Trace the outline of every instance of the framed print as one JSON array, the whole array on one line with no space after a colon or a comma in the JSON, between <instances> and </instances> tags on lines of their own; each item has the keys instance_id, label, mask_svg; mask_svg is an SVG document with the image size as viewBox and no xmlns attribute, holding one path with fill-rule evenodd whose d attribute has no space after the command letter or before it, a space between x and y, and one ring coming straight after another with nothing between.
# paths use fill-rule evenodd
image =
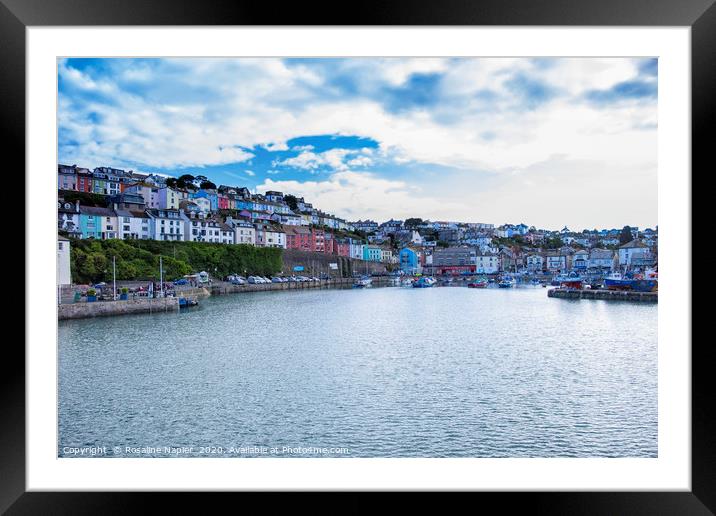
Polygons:
<instances>
[{"instance_id":1,"label":"framed print","mask_svg":"<svg viewBox=\"0 0 716 516\"><path fill-rule=\"evenodd\" d=\"M25 172L26 350L5 361L2 508L10 514L35 513L65 505L73 514L143 504L136 491L447 491L504 492L551 513L713 512L713 424L707 416L713 389L708 345L691 337L691 169L703 166L713 105L716 9L710 1L656 2L646 13L637 2L504 3L365 6L348 25L312 20L292 7L278 14L240 4L186 5L181 13L167 2L119 6L98 2L2 2L0 43L5 77L2 98L5 141ZM56 274L46 272L54 247Z\"/></svg>"}]
</instances>

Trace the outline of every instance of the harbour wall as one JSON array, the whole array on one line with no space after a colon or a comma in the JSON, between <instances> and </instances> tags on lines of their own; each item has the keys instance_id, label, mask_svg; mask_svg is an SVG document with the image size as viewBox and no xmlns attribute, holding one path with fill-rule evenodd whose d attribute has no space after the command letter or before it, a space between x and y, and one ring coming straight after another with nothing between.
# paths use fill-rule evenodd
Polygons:
<instances>
[{"instance_id":1,"label":"harbour wall","mask_svg":"<svg viewBox=\"0 0 716 516\"><path fill-rule=\"evenodd\" d=\"M294 249L285 249L283 252L283 273L287 275L294 274L314 276L325 274L335 277L350 278L354 273L361 274L383 274L387 271L385 263L366 261L330 254L302 251ZM303 272L294 272L294 267L303 267ZM335 263L338 269L332 269L330 264Z\"/></svg>"},{"instance_id":2,"label":"harbour wall","mask_svg":"<svg viewBox=\"0 0 716 516\"><path fill-rule=\"evenodd\" d=\"M58 319L61 320L123 315L142 313L173 312L179 310L179 299L175 297L168 297L164 298L144 298L116 301L107 301L85 302L58 305Z\"/></svg>"},{"instance_id":3,"label":"harbour wall","mask_svg":"<svg viewBox=\"0 0 716 516\"><path fill-rule=\"evenodd\" d=\"M586 289L582 290L556 288L548 290L548 296L551 297L567 299L586 299L630 301L655 303L658 302L658 292L615 291L615 290Z\"/></svg>"},{"instance_id":4,"label":"harbour wall","mask_svg":"<svg viewBox=\"0 0 716 516\"><path fill-rule=\"evenodd\" d=\"M220 295L238 293L269 291L279 291L308 289L351 288L355 281L353 278L335 278L331 279L316 281L255 284L234 285L226 282L214 283L210 288L211 295ZM372 283L375 286L386 286L391 284L391 278L385 277L374 277Z\"/></svg>"}]
</instances>

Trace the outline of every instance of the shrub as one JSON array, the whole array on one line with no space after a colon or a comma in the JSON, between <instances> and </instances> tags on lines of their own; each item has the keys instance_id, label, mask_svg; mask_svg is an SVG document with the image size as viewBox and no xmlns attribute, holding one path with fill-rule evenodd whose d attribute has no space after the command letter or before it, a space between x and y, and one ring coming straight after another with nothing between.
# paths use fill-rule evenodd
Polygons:
<instances>
[{"instance_id":1,"label":"shrub","mask_svg":"<svg viewBox=\"0 0 716 516\"><path fill-rule=\"evenodd\" d=\"M106 240L72 239L71 246L71 268L73 277L77 283L95 283L101 281L112 281L112 256L116 256L116 279L121 280L159 280L159 257L161 256L165 278L177 278L195 272L206 271L213 275L221 277L234 273L257 275L270 275L283 268L282 249L274 248L261 248L249 245L232 245L213 243L187 242L169 242L149 240Z\"/></svg>"}]
</instances>

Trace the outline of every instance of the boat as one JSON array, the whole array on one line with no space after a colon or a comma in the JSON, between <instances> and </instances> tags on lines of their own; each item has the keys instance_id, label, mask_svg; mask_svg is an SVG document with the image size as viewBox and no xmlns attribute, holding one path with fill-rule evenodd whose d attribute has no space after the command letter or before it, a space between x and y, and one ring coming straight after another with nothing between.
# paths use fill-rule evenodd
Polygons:
<instances>
[{"instance_id":1,"label":"boat","mask_svg":"<svg viewBox=\"0 0 716 516\"><path fill-rule=\"evenodd\" d=\"M514 277L507 275L502 277L498 284L499 289L500 288L511 288L515 286L516 285L516 281Z\"/></svg>"},{"instance_id":2,"label":"boat","mask_svg":"<svg viewBox=\"0 0 716 516\"><path fill-rule=\"evenodd\" d=\"M199 305L198 304L198 302L197 298L193 297L180 297L179 299L178 297L179 307L181 308L185 308L195 306Z\"/></svg>"},{"instance_id":3,"label":"boat","mask_svg":"<svg viewBox=\"0 0 716 516\"><path fill-rule=\"evenodd\" d=\"M564 273L563 274L559 274L554 277L553 278L551 282L551 286L559 287L563 281L567 281L569 278L568 274Z\"/></svg>"},{"instance_id":4,"label":"boat","mask_svg":"<svg viewBox=\"0 0 716 516\"><path fill-rule=\"evenodd\" d=\"M354 288L363 288L370 287L372 283L372 278L369 276L363 276L355 280L353 287Z\"/></svg>"},{"instance_id":5,"label":"boat","mask_svg":"<svg viewBox=\"0 0 716 516\"><path fill-rule=\"evenodd\" d=\"M648 269L643 273L638 273L626 272L623 276L618 272L610 274L604 281L605 287L610 290L630 290L640 292L654 292L658 291L658 273L656 269Z\"/></svg>"},{"instance_id":6,"label":"boat","mask_svg":"<svg viewBox=\"0 0 716 516\"><path fill-rule=\"evenodd\" d=\"M488 280L484 278L479 278L467 284L468 288L487 288L489 284Z\"/></svg>"},{"instance_id":7,"label":"boat","mask_svg":"<svg viewBox=\"0 0 716 516\"><path fill-rule=\"evenodd\" d=\"M636 277L634 281L633 289L640 292L658 292L658 272L656 268L652 269L646 269L646 270L641 277Z\"/></svg>"},{"instance_id":8,"label":"boat","mask_svg":"<svg viewBox=\"0 0 716 516\"><path fill-rule=\"evenodd\" d=\"M437 282L434 278L426 276L422 276L417 280L413 282L412 287L415 288L427 288L435 286Z\"/></svg>"},{"instance_id":9,"label":"boat","mask_svg":"<svg viewBox=\"0 0 716 516\"><path fill-rule=\"evenodd\" d=\"M572 272L567 275L563 275L560 281L559 288L570 289L575 289L580 290L584 288L584 280L577 272Z\"/></svg>"}]
</instances>

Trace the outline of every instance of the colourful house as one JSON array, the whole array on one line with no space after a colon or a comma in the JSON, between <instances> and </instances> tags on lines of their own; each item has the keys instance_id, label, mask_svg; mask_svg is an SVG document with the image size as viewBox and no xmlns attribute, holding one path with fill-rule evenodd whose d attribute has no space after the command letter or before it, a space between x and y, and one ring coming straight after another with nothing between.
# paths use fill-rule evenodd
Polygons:
<instances>
[{"instance_id":1,"label":"colourful house","mask_svg":"<svg viewBox=\"0 0 716 516\"><path fill-rule=\"evenodd\" d=\"M418 251L409 247L404 247L399 252L399 264L402 271L407 274L414 274L420 272L420 260Z\"/></svg>"},{"instance_id":2,"label":"colourful house","mask_svg":"<svg viewBox=\"0 0 716 516\"><path fill-rule=\"evenodd\" d=\"M190 198L195 199L205 198L205 199L209 200L210 206L211 211L216 211L219 209L218 200L218 195L216 191L210 190L206 190L202 189L195 193L190 194Z\"/></svg>"},{"instance_id":3,"label":"colourful house","mask_svg":"<svg viewBox=\"0 0 716 516\"><path fill-rule=\"evenodd\" d=\"M363 260L370 261L380 262L382 258L382 248L378 246L368 245L364 247L364 251Z\"/></svg>"}]
</instances>

